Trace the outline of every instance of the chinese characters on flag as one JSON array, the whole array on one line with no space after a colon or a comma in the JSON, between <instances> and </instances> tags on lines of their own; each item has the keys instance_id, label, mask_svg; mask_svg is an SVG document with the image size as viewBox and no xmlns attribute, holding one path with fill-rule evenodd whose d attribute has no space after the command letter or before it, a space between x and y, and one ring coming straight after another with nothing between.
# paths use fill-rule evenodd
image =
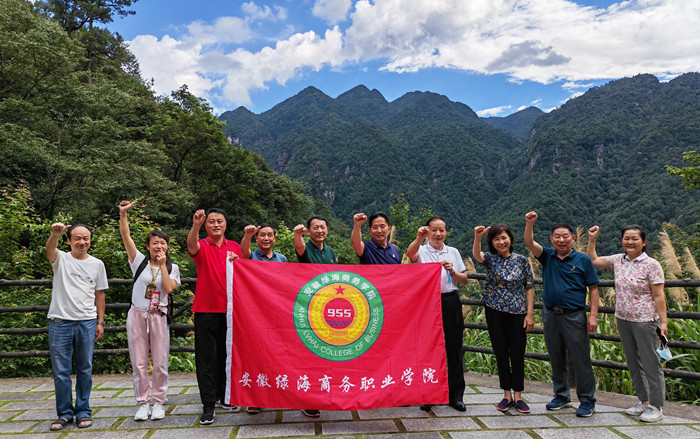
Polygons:
<instances>
[{"instance_id":1,"label":"chinese characters on flag","mask_svg":"<svg viewBox=\"0 0 700 439\"><path fill-rule=\"evenodd\" d=\"M276 408L309 408L329 410L357 410L407 405L447 403L448 396L439 286L441 264L391 265L333 265L266 262L238 259L228 263L227 282L229 298L228 324L227 401L234 405Z\"/></svg>"}]
</instances>

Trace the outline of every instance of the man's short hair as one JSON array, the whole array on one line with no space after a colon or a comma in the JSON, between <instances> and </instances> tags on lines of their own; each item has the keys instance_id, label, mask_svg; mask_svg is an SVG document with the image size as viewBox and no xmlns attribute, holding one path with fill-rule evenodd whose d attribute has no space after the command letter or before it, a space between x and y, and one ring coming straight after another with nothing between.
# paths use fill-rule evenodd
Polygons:
<instances>
[{"instance_id":1,"label":"man's short hair","mask_svg":"<svg viewBox=\"0 0 700 439\"><path fill-rule=\"evenodd\" d=\"M446 225L446 221L442 218L437 216L432 216L427 220L425 225L429 227L431 222L438 220L443 221Z\"/></svg>"},{"instance_id":2,"label":"man's short hair","mask_svg":"<svg viewBox=\"0 0 700 439\"><path fill-rule=\"evenodd\" d=\"M324 221L326 224L327 225L328 223L326 219L324 217L320 216L311 216L307 221L306 225L307 229L309 229L311 223L314 219Z\"/></svg>"},{"instance_id":3,"label":"man's short hair","mask_svg":"<svg viewBox=\"0 0 700 439\"><path fill-rule=\"evenodd\" d=\"M259 225L258 233L262 228L270 227L273 231L273 235L276 236L276 229L270 224L265 222L260 224ZM255 236L257 236L257 231L256 234Z\"/></svg>"},{"instance_id":4,"label":"man's short hair","mask_svg":"<svg viewBox=\"0 0 700 439\"><path fill-rule=\"evenodd\" d=\"M378 218L384 218L387 223L387 225L391 226L391 223L389 219L388 215L383 212L377 212L369 216L368 223L369 221L369 226L371 227L374 220Z\"/></svg>"},{"instance_id":5,"label":"man's short hair","mask_svg":"<svg viewBox=\"0 0 700 439\"><path fill-rule=\"evenodd\" d=\"M573 228L568 224L564 223L557 223L551 227L551 234L555 234L554 233L555 230L563 228L568 230L571 234L575 236L575 232Z\"/></svg>"},{"instance_id":6,"label":"man's short hair","mask_svg":"<svg viewBox=\"0 0 700 439\"><path fill-rule=\"evenodd\" d=\"M221 214L224 218L228 224L228 220L226 212L222 209L218 208L210 208L206 210L205 222L207 220L210 214L214 213Z\"/></svg>"},{"instance_id":7,"label":"man's short hair","mask_svg":"<svg viewBox=\"0 0 700 439\"><path fill-rule=\"evenodd\" d=\"M91 240L92 238L93 233L91 228L87 225L83 224L75 224L70 226L67 230L67 235L68 239L72 239L72 233L75 228L79 227L83 227L87 229L90 235Z\"/></svg>"}]
</instances>

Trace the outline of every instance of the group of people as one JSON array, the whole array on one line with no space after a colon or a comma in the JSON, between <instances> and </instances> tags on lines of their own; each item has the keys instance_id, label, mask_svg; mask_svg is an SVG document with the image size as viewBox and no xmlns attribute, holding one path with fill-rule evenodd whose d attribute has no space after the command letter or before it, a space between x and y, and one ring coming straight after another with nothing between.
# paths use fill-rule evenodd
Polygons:
<instances>
[{"instance_id":1,"label":"group of people","mask_svg":"<svg viewBox=\"0 0 700 439\"><path fill-rule=\"evenodd\" d=\"M639 401L627 413L649 423L661 419L665 393L663 372L656 351L659 342L656 334L667 337L667 317L663 290L664 278L660 264L646 253L646 234L640 226L629 226L622 230L623 253L599 258L595 249L599 226L590 227L587 255L574 250L575 234L569 224L554 224L549 237L552 247L544 247L534 240L533 229L538 213L526 213L524 243L542 265L544 307L542 315L546 345L551 361L554 398L545 407L555 411L571 404L568 366L573 364L579 405L576 416L590 417L595 409L595 383L589 349L589 333L597 330L598 278L594 268L614 270L617 294L616 317L627 362ZM54 272L51 305L49 311L49 340L58 418L49 428L58 431L75 420L81 429L92 426L89 398L92 385L92 355L95 342L104 334L105 291L108 287L104 263L88 254L93 233L88 226L54 223L45 250ZM213 424L216 405L234 411L239 409L225 402L225 372L227 327L226 262L238 258L287 263L287 258L273 249L277 233L269 223L246 226L241 244L225 238L227 218L223 209L196 210L187 239L187 249L197 268L197 281L192 309L194 315L196 372L202 406L201 425ZM131 303L127 318L127 332L137 408L135 421L164 419L168 378L169 334L166 314L169 295L180 283L180 268L169 260L167 235L159 230L148 233L144 254L137 249L131 237L127 217L133 203L124 200L119 204L120 232L134 278ZM489 227L477 226L474 230L473 258L485 267L487 275L482 295L490 339L496 357L500 386L505 395L495 408L507 412L511 406L523 413L531 412L523 398L526 333L533 328L534 278L526 257L513 252L514 234L505 223ZM462 351L464 323L458 289L469 280L464 262L458 249L444 244L448 229L444 219L434 216L419 228L405 255L413 263L440 263L442 267L440 286L448 378L449 406L459 411L467 411L463 401L465 387ZM354 214L351 242L361 264L401 264L399 249L389 241L392 226L387 214ZM326 243L329 225L323 217L315 216L293 228L296 257L299 263L337 264L336 254ZM76 400L73 404L70 373L73 357L76 365ZM70 252L58 250L58 240L65 233ZM318 408L301 410L308 417L320 417ZM362 227L367 222L371 239L362 241ZM149 351L153 368L152 385L148 377ZM487 252L482 252L481 239L486 234ZM259 413L260 407L247 407L248 414ZM591 309L586 317L587 290ZM254 252L249 249L254 238L258 246ZM424 403L419 409L427 411L432 407ZM199 239L203 225L207 236Z\"/></svg>"}]
</instances>

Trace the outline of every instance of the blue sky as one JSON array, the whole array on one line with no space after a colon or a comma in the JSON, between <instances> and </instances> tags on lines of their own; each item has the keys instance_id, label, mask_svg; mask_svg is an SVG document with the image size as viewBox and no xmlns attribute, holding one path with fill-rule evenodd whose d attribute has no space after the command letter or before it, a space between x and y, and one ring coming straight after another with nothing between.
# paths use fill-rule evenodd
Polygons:
<instances>
[{"instance_id":1,"label":"blue sky","mask_svg":"<svg viewBox=\"0 0 700 439\"><path fill-rule=\"evenodd\" d=\"M700 70L700 2L694 0L569 1L565 0L321 0L234 1L214 0L141 0L132 5L137 14L116 20L107 27L123 36L138 59L145 79L153 78L156 91L164 95L186 83L194 94L207 99L217 114L243 105L255 113L263 112L311 85L334 97L360 84L379 91L390 102L410 91L432 91L469 106L482 116L505 116L533 104L546 112L593 87L618 78L649 72L666 81L684 72Z\"/></svg>"}]
</instances>

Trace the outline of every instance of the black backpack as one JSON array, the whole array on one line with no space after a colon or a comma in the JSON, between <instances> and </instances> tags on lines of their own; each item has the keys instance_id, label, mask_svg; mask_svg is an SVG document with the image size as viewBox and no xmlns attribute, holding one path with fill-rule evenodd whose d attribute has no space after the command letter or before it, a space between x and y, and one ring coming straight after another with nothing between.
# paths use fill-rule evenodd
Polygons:
<instances>
[{"instance_id":1,"label":"black backpack","mask_svg":"<svg viewBox=\"0 0 700 439\"><path fill-rule=\"evenodd\" d=\"M171 325L173 322L173 317L172 313L173 303L172 294L168 294L168 298L167 313L165 314L168 325ZM138 267L135 273L133 279L134 283L145 269L149 262L149 258L145 258L142 262ZM169 274L172 273L172 264L169 260L165 263ZM131 303L132 308L133 307L133 303Z\"/></svg>"}]
</instances>

